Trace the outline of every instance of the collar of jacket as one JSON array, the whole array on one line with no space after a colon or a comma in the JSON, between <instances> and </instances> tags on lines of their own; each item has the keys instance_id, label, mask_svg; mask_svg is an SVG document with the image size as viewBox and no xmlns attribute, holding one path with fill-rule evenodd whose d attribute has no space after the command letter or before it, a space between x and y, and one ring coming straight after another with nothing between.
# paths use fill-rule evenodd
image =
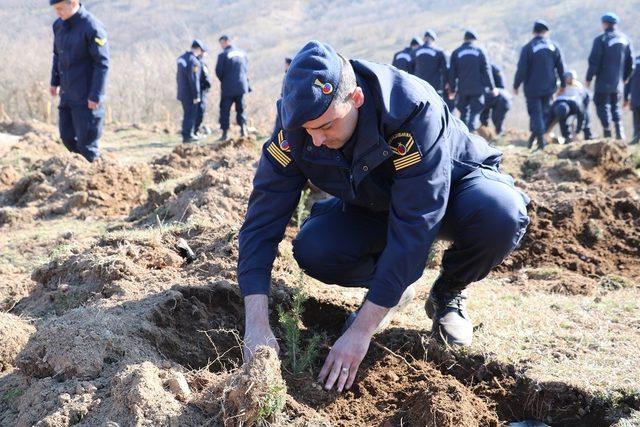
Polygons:
<instances>
[{"instance_id":1,"label":"collar of jacket","mask_svg":"<svg viewBox=\"0 0 640 427\"><path fill-rule=\"evenodd\" d=\"M82 3L80 6L77 12L69 18L67 20L63 21L65 26L67 27L71 27L74 25L86 15L86 10Z\"/></svg>"}]
</instances>

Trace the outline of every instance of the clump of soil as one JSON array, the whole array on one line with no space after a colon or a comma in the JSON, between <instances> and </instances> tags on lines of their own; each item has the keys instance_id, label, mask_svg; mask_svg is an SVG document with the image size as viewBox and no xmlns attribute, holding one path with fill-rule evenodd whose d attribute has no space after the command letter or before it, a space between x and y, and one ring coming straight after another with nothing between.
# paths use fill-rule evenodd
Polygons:
<instances>
[{"instance_id":1,"label":"clump of soil","mask_svg":"<svg viewBox=\"0 0 640 427\"><path fill-rule=\"evenodd\" d=\"M0 280L0 311L10 312L22 298L26 297L31 292L35 285L35 283L30 279L29 275L0 267L0 275L2 276L2 280Z\"/></svg>"},{"instance_id":2,"label":"clump of soil","mask_svg":"<svg viewBox=\"0 0 640 427\"><path fill-rule=\"evenodd\" d=\"M274 349L265 346L257 348L250 362L245 364L241 370L230 376L224 387L222 399L223 411L222 415L225 426L246 425L253 425L266 422L277 422L285 403L287 389L281 374L280 361Z\"/></svg>"},{"instance_id":3,"label":"clump of soil","mask_svg":"<svg viewBox=\"0 0 640 427\"><path fill-rule=\"evenodd\" d=\"M35 331L35 327L25 321L17 316L11 314L0 312L0 372L10 369L14 364L17 356L22 349L26 344L30 337Z\"/></svg>"},{"instance_id":4,"label":"clump of soil","mask_svg":"<svg viewBox=\"0 0 640 427\"><path fill-rule=\"evenodd\" d=\"M511 282L516 285L522 286L524 292L533 291L542 291L550 293L565 295L582 295L589 296L594 295L603 290L598 281L592 278L558 268L558 267L543 267L534 269L524 269L518 274L511 277Z\"/></svg>"}]
</instances>

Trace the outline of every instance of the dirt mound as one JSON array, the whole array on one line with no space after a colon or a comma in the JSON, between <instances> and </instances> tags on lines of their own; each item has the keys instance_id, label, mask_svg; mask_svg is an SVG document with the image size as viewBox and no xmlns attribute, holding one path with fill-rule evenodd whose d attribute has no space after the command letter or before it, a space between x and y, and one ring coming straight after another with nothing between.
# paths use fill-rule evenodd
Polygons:
<instances>
[{"instance_id":1,"label":"dirt mound","mask_svg":"<svg viewBox=\"0 0 640 427\"><path fill-rule=\"evenodd\" d=\"M28 274L21 273L0 267L0 274L2 278L0 281L0 311L10 312L22 298L26 297L32 290L35 284L30 278Z\"/></svg>"},{"instance_id":2,"label":"dirt mound","mask_svg":"<svg viewBox=\"0 0 640 427\"><path fill-rule=\"evenodd\" d=\"M63 155L37 161L30 169L28 173L0 196L0 204L22 208L37 208L37 218L43 218L62 215L76 215L80 217L110 217L127 214L131 208L144 200L144 182L150 182L150 169L145 165L123 166L111 156L106 156L91 164L75 156Z\"/></svg>"},{"instance_id":3,"label":"dirt mound","mask_svg":"<svg viewBox=\"0 0 640 427\"><path fill-rule=\"evenodd\" d=\"M50 134L55 134L57 130L56 126L33 120L28 121L22 121L0 122L0 132L6 133L19 136L23 136L29 133Z\"/></svg>"},{"instance_id":4,"label":"dirt mound","mask_svg":"<svg viewBox=\"0 0 640 427\"><path fill-rule=\"evenodd\" d=\"M162 222L183 222L189 219L210 221L214 224L236 224L242 219L251 188L247 183L252 181L254 170L253 165L258 158L259 153L253 140L242 140L223 144L213 151L208 147L179 147L166 159L159 161L170 164L172 156L181 159L177 153L197 153L195 159L176 160L176 165L203 165L204 168L200 175L188 183L179 185L173 190L160 193L154 189L149 191L147 203L135 209L130 216L131 221L154 222L158 219Z\"/></svg>"},{"instance_id":5,"label":"dirt mound","mask_svg":"<svg viewBox=\"0 0 640 427\"><path fill-rule=\"evenodd\" d=\"M510 278L510 282L523 288L523 292L527 292L531 291L535 292L542 291L550 293L565 295L584 295L589 296L594 295L601 291L605 290L601 282L592 278L561 269L557 267L540 267L542 268L525 269Z\"/></svg>"},{"instance_id":6,"label":"dirt mound","mask_svg":"<svg viewBox=\"0 0 640 427\"><path fill-rule=\"evenodd\" d=\"M14 364L17 356L27 342L29 338L35 331L35 327L18 317L11 314L0 312L0 343L3 343L0 347L0 372L10 369Z\"/></svg>"},{"instance_id":7,"label":"dirt mound","mask_svg":"<svg viewBox=\"0 0 640 427\"><path fill-rule=\"evenodd\" d=\"M586 275L602 276L613 273L636 279L640 277L640 200L628 197L614 197L594 188L583 190L566 192L562 186L549 186L548 191L532 193L533 201L529 208L531 223L519 249L510 256L501 268L512 270L524 267L536 267L553 265Z\"/></svg>"},{"instance_id":8,"label":"dirt mound","mask_svg":"<svg viewBox=\"0 0 640 427\"><path fill-rule=\"evenodd\" d=\"M521 167L522 177L528 181L542 181L554 183L569 182L595 186L608 190L632 187L638 188L640 184L640 177L634 169L631 159L631 154L625 144L619 141L597 141L569 145L557 153L558 161L550 163L541 156L532 156L524 162Z\"/></svg>"}]
</instances>

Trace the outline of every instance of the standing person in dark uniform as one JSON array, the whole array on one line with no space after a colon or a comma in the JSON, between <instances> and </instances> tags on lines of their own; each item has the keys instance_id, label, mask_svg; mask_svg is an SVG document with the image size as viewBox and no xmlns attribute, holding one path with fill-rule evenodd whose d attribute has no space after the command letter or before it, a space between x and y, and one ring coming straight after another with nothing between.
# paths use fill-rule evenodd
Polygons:
<instances>
[{"instance_id":1,"label":"standing person in dark uniform","mask_svg":"<svg viewBox=\"0 0 640 427\"><path fill-rule=\"evenodd\" d=\"M236 116L236 122L240 126L241 136L247 136L246 125L247 119L244 112L245 108L245 102L244 95L250 91L248 79L248 61L247 54L243 51L232 46L231 41L228 36L222 35L219 40L222 51L218 56L216 67L216 74L221 83L220 117L219 117L222 134L220 140L226 140L228 131L230 124L230 114L231 106L235 104Z\"/></svg>"},{"instance_id":2,"label":"standing person in dark uniform","mask_svg":"<svg viewBox=\"0 0 640 427\"><path fill-rule=\"evenodd\" d=\"M428 82L444 99L446 96L445 89L448 84L448 72L447 59L444 51L435 46L437 36L434 30L427 30L423 36L424 44L415 51L415 58L414 75Z\"/></svg>"},{"instance_id":3,"label":"standing person in dark uniform","mask_svg":"<svg viewBox=\"0 0 640 427\"><path fill-rule=\"evenodd\" d=\"M503 124L507 113L511 107L511 96L505 88L504 80L503 78L501 69L495 65L491 64L492 75L496 89L498 89L498 94L497 96L490 92L486 94L485 107L481 115L480 119L483 126L488 126L490 116L495 127L496 133L499 137L503 132Z\"/></svg>"},{"instance_id":4,"label":"standing person in dark uniform","mask_svg":"<svg viewBox=\"0 0 640 427\"><path fill-rule=\"evenodd\" d=\"M625 88L625 105L631 108L633 115L634 134L630 144L638 144L640 141L640 56L638 56L635 61L635 69Z\"/></svg>"},{"instance_id":5,"label":"standing person in dark uniform","mask_svg":"<svg viewBox=\"0 0 640 427\"><path fill-rule=\"evenodd\" d=\"M589 66L586 78L586 85L589 89L594 76L596 80L594 94L594 103L603 128L604 138L610 138L612 134L610 126L612 121L614 123L616 139L625 139L620 108L620 99L623 86L630 76L633 70L633 57L631 44L628 38L615 28L620 19L613 13L607 13L602 18L604 33L595 38L589 58Z\"/></svg>"},{"instance_id":6,"label":"standing person in dark uniform","mask_svg":"<svg viewBox=\"0 0 640 427\"><path fill-rule=\"evenodd\" d=\"M573 142L580 132L584 132L584 139L589 141L592 137L590 127L590 121L588 108L590 100L590 96L588 91L577 79L577 73L573 71L564 72L563 78L566 85L559 92L557 97L553 102L547 124L547 134L551 131L555 124L559 122L562 136L568 142ZM571 130L570 122L575 117L575 133Z\"/></svg>"},{"instance_id":7,"label":"standing person in dark uniform","mask_svg":"<svg viewBox=\"0 0 640 427\"><path fill-rule=\"evenodd\" d=\"M194 132L198 136L200 133L211 134L209 127L203 128L202 126L206 112L208 100L207 101L208 94L212 86L212 79L210 71L205 61L208 49L201 41L202 53L198 58L200 62L201 76L200 74L201 95L200 103L198 103Z\"/></svg>"},{"instance_id":8,"label":"standing person in dark uniform","mask_svg":"<svg viewBox=\"0 0 640 427\"><path fill-rule=\"evenodd\" d=\"M401 70L413 74L414 72L414 56L415 50L420 47L420 43L418 39L414 37L411 41L409 46L398 52L394 56L393 60L392 65Z\"/></svg>"},{"instance_id":9,"label":"standing person in dark uniform","mask_svg":"<svg viewBox=\"0 0 640 427\"><path fill-rule=\"evenodd\" d=\"M375 332L384 329L396 313L411 301L416 292L412 285L422 276L431 246L437 236L446 236L454 241L443 257L442 270L425 305L435 334L458 346L471 344L473 329L466 310L466 286L484 277L517 246L529 222L526 209L529 198L514 187L512 178L499 172L498 167L502 154L477 135L470 134L465 126L447 110L442 99L428 83L393 67L362 60L347 60L328 45L312 40L296 55L285 78L284 96L277 104L278 117L272 137L264 144L243 226L239 233L238 283L244 300L246 324L244 342L245 360L250 360L257 345L279 347L269 324L268 298L272 267L278 248L307 180L334 197L316 203L293 243L293 256L305 273L325 283L369 288L361 307L345 323L345 330L332 347L319 376L326 389L350 389Z\"/></svg>"},{"instance_id":10,"label":"standing person in dark uniform","mask_svg":"<svg viewBox=\"0 0 640 427\"><path fill-rule=\"evenodd\" d=\"M105 91L109 65L109 51L107 35L102 23L98 20L81 5L78 0L49 0L59 18L53 24L54 41L53 61L50 84L50 92L53 97L60 95L59 112L59 127L61 139L69 151L80 154L91 163L100 156L98 147L103 128Z\"/></svg>"},{"instance_id":11,"label":"standing person in dark uniform","mask_svg":"<svg viewBox=\"0 0 640 427\"><path fill-rule=\"evenodd\" d=\"M534 38L522 48L514 81L514 94L517 95L519 87L524 83L524 89L530 121L530 127L531 135L529 139L529 148L533 148L533 142L537 141L539 150L545 147L544 133L552 102L552 98L558 87L558 78L562 81L561 85L565 86L562 78L564 71L563 57L559 46L548 38L549 32L549 26L545 21L539 20L534 23L533 32Z\"/></svg>"},{"instance_id":12,"label":"standing person in dark uniform","mask_svg":"<svg viewBox=\"0 0 640 427\"><path fill-rule=\"evenodd\" d=\"M499 93L494 84L489 63L483 49L475 45L477 37L473 31L466 31L464 37L464 43L453 52L451 58L451 65L449 75L449 86L455 98L457 92L457 107L460 112L462 120L472 132L479 126L479 117L484 108L486 89L496 97Z\"/></svg>"},{"instance_id":13,"label":"standing person in dark uniform","mask_svg":"<svg viewBox=\"0 0 640 427\"><path fill-rule=\"evenodd\" d=\"M179 57L177 61L177 99L182 102L183 112L182 131L181 131L183 142L188 143L194 142L199 139L195 134L199 105L202 101L201 74L201 63L198 58L204 51L202 43L197 39L192 42L191 49Z\"/></svg>"}]
</instances>

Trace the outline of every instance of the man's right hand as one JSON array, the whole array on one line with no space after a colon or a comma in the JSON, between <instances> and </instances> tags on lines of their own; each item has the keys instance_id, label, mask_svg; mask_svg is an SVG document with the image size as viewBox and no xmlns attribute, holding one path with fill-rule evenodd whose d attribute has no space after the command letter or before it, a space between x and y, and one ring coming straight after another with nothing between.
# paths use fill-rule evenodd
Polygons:
<instances>
[{"instance_id":1,"label":"man's right hand","mask_svg":"<svg viewBox=\"0 0 640 427\"><path fill-rule=\"evenodd\" d=\"M52 97L56 97L58 95L59 87L57 86L51 86L50 89L50 94Z\"/></svg>"},{"instance_id":2,"label":"man's right hand","mask_svg":"<svg viewBox=\"0 0 640 427\"><path fill-rule=\"evenodd\" d=\"M244 298L245 308L245 330L243 350L244 359L245 363L250 361L257 346L263 345L270 346L279 352L279 346L269 324L268 311L268 295L256 294L254 295L249 295Z\"/></svg>"}]
</instances>

